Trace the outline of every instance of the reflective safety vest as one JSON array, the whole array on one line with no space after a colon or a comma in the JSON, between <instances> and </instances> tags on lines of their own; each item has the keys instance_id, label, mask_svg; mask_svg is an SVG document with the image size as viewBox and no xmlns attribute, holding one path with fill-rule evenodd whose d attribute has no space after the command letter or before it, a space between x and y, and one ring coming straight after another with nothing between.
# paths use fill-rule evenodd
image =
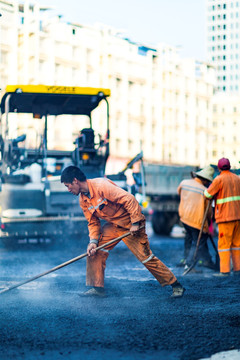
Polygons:
<instances>
[{"instance_id":1,"label":"reflective safety vest","mask_svg":"<svg viewBox=\"0 0 240 360\"><path fill-rule=\"evenodd\" d=\"M212 183L204 193L204 195L209 199L215 198L215 218L217 223L227 222L236 220L240 220L240 177L228 170L223 170L225 171L221 171L220 175L215 178Z\"/></svg>"},{"instance_id":2,"label":"reflective safety vest","mask_svg":"<svg viewBox=\"0 0 240 360\"><path fill-rule=\"evenodd\" d=\"M180 220L185 224L192 227L200 230L201 228L207 202L208 202L204 196L204 191L206 188L202 183L200 179L196 178L194 179L187 179L182 181L178 187L178 192L180 196L179 212ZM206 221L203 228L203 232L208 232L208 221ZM208 215L208 219L211 220L212 211L211 206Z\"/></svg>"}]
</instances>

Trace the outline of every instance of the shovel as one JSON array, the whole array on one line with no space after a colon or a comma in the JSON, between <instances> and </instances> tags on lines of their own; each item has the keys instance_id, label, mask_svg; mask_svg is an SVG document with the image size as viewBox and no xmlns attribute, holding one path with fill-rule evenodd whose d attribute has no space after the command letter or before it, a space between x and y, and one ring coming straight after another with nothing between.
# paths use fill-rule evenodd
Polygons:
<instances>
[{"instance_id":1,"label":"shovel","mask_svg":"<svg viewBox=\"0 0 240 360\"><path fill-rule=\"evenodd\" d=\"M209 238L216 253L215 260L216 270L218 270L219 272L220 268L220 259L217 247L216 247L215 243L211 234L209 234Z\"/></svg>"},{"instance_id":2,"label":"shovel","mask_svg":"<svg viewBox=\"0 0 240 360\"><path fill-rule=\"evenodd\" d=\"M193 269L197 262L197 255L202 234L205 222L207 218L208 213L211 203L211 201L208 201L208 202L204 215L200 231L198 236L197 243L195 251L193 258L192 264L183 272L183 275L185 275L187 274Z\"/></svg>"},{"instance_id":3,"label":"shovel","mask_svg":"<svg viewBox=\"0 0 240 360\"><path fill-rule=\"evenodd\" d=\"M0 291L0 294L11 290L19 287L23 285L33 281L39 278L49 274L77 261L83 258L88 256L88 254L87 253L83 253L85 254L80 255L61 264L49 270L35 276L29 279L19 283L7 288ZM122 235L108 242L107 243L97 247L96 250L99 250L106 247L107 246L124 238L125 237L129 236L131 234L130 230Z\"/></svg>"}]
</instances>

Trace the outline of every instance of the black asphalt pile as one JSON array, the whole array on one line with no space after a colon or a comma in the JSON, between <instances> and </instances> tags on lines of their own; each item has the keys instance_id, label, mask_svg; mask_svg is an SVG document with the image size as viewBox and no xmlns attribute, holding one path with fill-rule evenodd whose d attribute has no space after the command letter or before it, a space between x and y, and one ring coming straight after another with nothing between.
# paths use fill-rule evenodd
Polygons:
<instances>
[{"instance_id":1,"label":"black asphalt pile","mask_svg":"<svg viewBox=\"0 0 240 360\"><path fill-rule=\"evenodd\" d=\"M220 279L212 277L213 271L204 268L198 269L203 272L181 276L182 269L175 267L182 243L177 240L168 242L163 238L161 242L153 242L154 252L171 267L186 288L186 293L182 299L170 299L171 287L161 288L142 265L138 263L125 247L121 245L117 248L109 259L106 274L106 298L86 298L78 295L85 290L85 260L81 261L32 283L0 295L0 360L11 359L23 360L54 359L74 360L85 359L90 360L108 358L130 360L135 359L192 360L206 358L217 352L240 348L240 321L239 302L240 290L238 277ZM76 244L75 248L61 249L27 249L20 251L3 251L1 287L23 280L82 253L86 250ZM174 254L170 254L170 247Z\"/></svg>"}]
</instances>

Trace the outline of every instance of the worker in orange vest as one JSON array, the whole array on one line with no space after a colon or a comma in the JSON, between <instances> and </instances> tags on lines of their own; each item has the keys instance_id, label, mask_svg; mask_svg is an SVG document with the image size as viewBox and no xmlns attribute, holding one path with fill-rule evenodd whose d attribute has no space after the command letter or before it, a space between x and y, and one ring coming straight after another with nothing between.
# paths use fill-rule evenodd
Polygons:
<instances>
[{"instance_id":1,"label":"worker in orange vest","mask_svg":"<svg viewBox=\"0 0 240 360\"><path fill-rule=\"evenodd\" d=\"M216 271L216 266L213 262L208 248L207 241L209 234L209 225L212 218L212 208L210 207L208 211L207 218L204 224L202 224L207 205L208 202L204 196L204 191L213 180L214 168L210 166L208 166L195 173L192 173L192 179L186 179L182 180L178 187L177 191L180 196L179 212L179 216L185 230L184 249L184 270L188 269L194 261L194 257L196 250L197 243L201 227L203 226L202 236L201 237L197 254L197 260L201 260L203 265Z\"/></svg>"},{"instance_id":2,"label":"worker in orange vest","mask_svg":"<svg viewBox=\"0 0 240 360\"><path fill-rule=\"evenodd\" d=\"M218 249L220 260L220 273L214 274L216 276L225 277L230 275L231 269L231 259L232 261L234 275L240 274L240 177L230 171L231 166L228 158L221 158L218 162L218 167L220 174L215 178L210 186L205 190L204 194L208 200L214 198L215 202L215 219L218 226L219 233L218 236Z\"/></svg>"},{"instance_id":3,"label":"worker in orange vest","mask_svg":"<svg viewBox=\"0 0 240 360\"><path fill-rule=\"evenodd\" d=\"M173 298L181 297L185 290L168 267L159 260L151 251L145 227L145 218L142 213L141 208L134 196L116 185L111 180L104 178L87 179L84 173L77 166L69 166L63 170L61 177L61 181L73 195L80 195L79 199L80 205L88 222L89 235L90 239L87 249L87 270L86 285L91 288L83 294L87 296L104 296L104 272L106 265L106 261L109 255L109 251L116 246L117 242L107 246L106 248L96 251L96 247L103 245L109 241L122 235L130 230L131 234L122 240L137 258L152 274L162 286L171 285ZM106 223L102 226L100 219L105 220Z\"/></svg>"}]
</instances>

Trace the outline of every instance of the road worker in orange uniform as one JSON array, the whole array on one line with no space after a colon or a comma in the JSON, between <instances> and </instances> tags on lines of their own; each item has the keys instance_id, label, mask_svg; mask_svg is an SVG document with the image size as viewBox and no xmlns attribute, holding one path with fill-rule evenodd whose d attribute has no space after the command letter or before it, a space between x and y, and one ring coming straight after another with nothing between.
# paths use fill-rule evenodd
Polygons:
<instances>
[{"instance_id":1,"label":"road worker in orange uniform","mask_svg":"<svg viewBox=\"0 0 240 360\"><path fill-rule=\"evenodd\" d=\"M204 193L207 199L215 198L215 219L218 226L219 233L218 236L218 249L220 260L220 273L214 274L216 276L224 277L230 275L231 267L231 259L232 261L234 274L240 274L240 177L230 171L231 166L228 158L221 158L218 162L218 167L220 174L214 179L212 183Z\"/></svg>"},{"instance_id":2,"label":"road worker in orange uniform","mask_svg":"<svg viewBox=\"0 0 240 360\"><path fill-rule=\"evenodd\" d=\"M137 201L134 196L119 187L110 180L106 178L87 179L84 173L77 167L73 166L69 166L62 171L61 180L72 194L76 195L80 195L79 199L80 205L88 222L89 235L90 239L87 249L87 266L86 285L91 288L83 294L89 296L100 296L104 295L104 272L109 252L118 242L112 244L103 249L96 251L96 247L102 245L115 238L120 236L130 230L131 234L122 240L137 258L152 274L162 286L171 285L173 290L171 297L177 298L182 296L185 290L170 270L151 251L145 228L145 218ZM101 226L100 219L106 220L105 224Z\"/></svg>"},{"instance_id":3,"label":"road worker in orange uniform","mask_svg":"<svg viewBox=\"0 0 240 360\"><path fill-rule=\"evenodd\" d=\"M201 259L204 266L217 270L216 267L211 258L207 243L209 228L209 224L212 218L212 207L209 208L206 221L202 224L207 205L208 202L204 196L204 191L213 180L214 168L210 166L208 166L197 172L192 174L193 178L191 179L184 179L179 185L177 190L180 197L179 212L179 216L185 230L184 255L185 264L184 270L187 270L193 262L200 230L203 224L203 229L197 254L197 260Z\"/></svg>"}]
</instances>

